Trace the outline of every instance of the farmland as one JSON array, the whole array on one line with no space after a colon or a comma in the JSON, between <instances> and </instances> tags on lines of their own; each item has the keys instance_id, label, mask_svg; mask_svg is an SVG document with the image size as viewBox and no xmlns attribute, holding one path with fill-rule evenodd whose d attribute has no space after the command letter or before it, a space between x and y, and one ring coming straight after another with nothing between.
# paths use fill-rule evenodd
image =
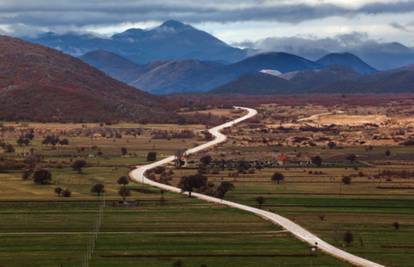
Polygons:
<instances>
[{"instance_id":1,"label":"farmland","mask_svg":"<svg viewBox=\"0 0 414 267\"><path fill-rule=\"evenodd\" d=\"M155 152L159 159L205 142L204 125L128 124L56 124L3 122L1 134L3 143L13 145L13 151L3 150L0 155L0 241L0 266L80 266L88 253L94 247L88 266L346 266L348 265L320 252L313 256L308 246L296 239L279 227L250 214L140 185L118 183L118 178L126 175L134 166L147 163L149 152ZM228 142L218 148L189 158L188 165L178 169L170 165L166 168L171 184L177 185L182 177L202 172L214 186L226 180L235 186L225 195L226 199L276 212L298 223L338 247L388 266L410 266L414 245L414 191L414 151L412 147L400 144L411 137L411 122L406 118L404 126L393 122L393 114L405 114L373 106L363 114L359 108L342 106L334 108L344 110L346 116L388 116L376 126L361 123L350 128L346 125L349 117L324 116L330 125L333 119L342 119L343 123L326 130L323 121L297 121L315 114L331 112L333 108L319 105L296 109L289 106L259 105L259 118L225 131L229 136ZM33 161L37 168L49 170L52 178L50 183L40 186L22 174L29 171ZM217 162L237 162L241 161L272 162L269 166L240 169L234 166L220 166ZM229 119L240 115L225 109L202 111ZM56 136L69 141L53 145L43 143L48 136ZM29 131L35 134L27 145L18 143L18 139ZM275 172L283 173L285 179L278 184L270 180ZM128 188L127 205L122 203L119 191L123 187ZM210 155L213 161L200 169L200 157ZM97 184L103 184L105 192L100 196L90 190ZM73 168L73 163L82 159L87 163L80 171ZM70 191L70 198L54 192L57 187ZM280 165L276 160L283 153L288 159ZM344 237L348 231L352 234L352 242L345 242ZM321 164L315 165L314 156L321 156ZM99 209L104 210L99 224ZM350 177L350 182L344 182L343 177ZM335 146L328 147L328 142L334 142ZM300 140L296 136L308 138Z\"/></svg>"}]
</instances>

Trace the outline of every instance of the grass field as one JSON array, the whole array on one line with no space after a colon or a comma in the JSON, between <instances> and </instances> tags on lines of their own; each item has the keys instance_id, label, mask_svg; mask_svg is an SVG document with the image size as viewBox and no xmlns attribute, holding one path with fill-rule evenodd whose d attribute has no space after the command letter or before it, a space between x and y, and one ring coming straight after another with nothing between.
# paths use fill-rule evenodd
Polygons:
<instances>
[{"instance_id":1,"label":"grass field","mask_svg":"<svg viewBox=\"0 0 414 267\"><path fill-rule=\"evenodd\" d=\"M401 178L395 177L372 178L383 170L412 172L414 168L413 159L414 149L405 147L377 147L372 151L367 151L363 148L346 148L338 150L328 150L317 147L311 148L282 148L258 147L234 148L230 142L213 153L213 158L220 159L222 155L231 156L235 160L264 158L275 157L277 151L300 153L311 152L322 155L326 161L338 160L338 154L357 153L359 158L364 160L370 166L354 168L348 163L346 167L284 167L256 170L254 174L241 174L237 177L230 177L229 173L234 173L235 170L221 170L219 174L207 174L210 182L218 183L222 181L231 181L235 186L235 190L231 191L226 195L226 199L253 206L259 206L255 199L260 196L265 198L262 208L285 216L298 223L334 245L356 254L388 266L412 266L412 256L414 252L414 182L412 177ZM284 173L285 181L280 184L273 183L270 178L274 172ZM182 169L175 171L176 183L179 177L195 173L197 169ZM350 230L353 235L353 242L348 247L343 240L344 233ZM341 180L344 175L352 176L352 181L350 185L343 184ZM385 157L384 152L388 149L392 151L392 156ZM396 221L400 226L398 230L393 226ZM230 151L234 151L233 147L237 152L230 155Z\"/></svg>"},{"instance_id":2,"label":"grass field","mask_svg":"<svg viewBox=\"0 0 414 267\"><path fill-rule=\"evenodd\" d=\"M50 170L52 174L52 185L35 185L32 180L22 180L22 169L6 169L0 172L0 256L0 266L11 267L81 266L92 242L102 200L90 192L91 186L97 183L104 183L106 203L95 249L88 266L171 266L181 260L184 266L255 266L348 266L329 256L321 254L311 256L309 247L295 239L278 227L253 215L235 210L205 203L179 195L165 194L166 202L161 202L160 190L132 184L127 186L133 191L128 200L138 200L138 206L128 207L119 206L117 178L123 175L127 175L132 166L145 163L148 151L156 151L159 159L171 154L180 149L191 147L203 141L195 139L152 139L148 133L136 137L125 135L120 138L110 138L64 135L74 130L85 129L83 125L35 124L30 123L21 127L34 127L40 131L47 129L46 133L58 132L60 136L69 138L69 146L47 146L41 144L42 136L35 137L29 146L17 146L15 142L21 130L3 134L3 140L15 145L16 153L2 153L1 160L14 160L21 163L25 158L24 153L32 149L42 156L41 166ZM80 174L70 168L71 162L78 158L85 159L88 164ZM73 195L69 198L58 197L54 192L56 186L69 189ZM145 125L146 129L170 129L175 127L159 125ZM110 129L119 130L133 125L111 125ZM121 156L120 147L128 147L128 156ZM85 128L96 129L100 125L88 124ZM95 156L97 150L102 151L102 156ZM197 126L193 129L204 129Z\"/></svg>"},{"instance_id":3,"label":"grass field","mask_svg":"<svg viewBox=\"0 0 414 267\"><path fill-rule=\"evenodd\" d=\"M165 203L161 204L157 190L146 188L146 194L134 194L140 201L138 207L113 207L111 201L107 201L95 250L89 266L172 266L175 261L182 261L183 266L229 266L347 266L326 255L311 256L309 249L306 245L296 240L278 227L249 214L232 209L203 203L186 197L167 194ZM9 267L20 266L40 267L57 266L81 266L88 247L93 237L93 231L100 202L89 201L47 202L19 201L21 202L0 202L0 238L2 245L0 249L0 265Z\"/></svg>"},{"instance_id":4,"label":"grass field","mask_svg":"<svg viewBox=\"0 0 414 267\"><path fill-rule=\"evenodd\" d=\"M90 192L92 184L104 183L106 201L95 249L88 266L173 266L181 261L183 266L249 267L258 266L348 266L325 254L310 255L310 248L278 227L253 215L174 194L165 194L166 201L162 202L159 190L129 183L132 194L128 200L138 200L138 206L119 206L117 178L127 174L133 166L147 163L146 156L149 151L156 151L158 159L204 142L199 136L186 139L152 139L150 132L157 130L205 129L201 124L181 127L177 125L147 125L123 124L104 126L97 124L23 124L3 123L18 129L13 132L2 132L2 139L15 146L15 153L0 153L0 162L10 160L22 163L25 159L24 153L32 149L42 157L39 165L52 171L52 183L48 185L35 185L32 180L22 180L23 169L0 169L0 267L16 267L81 266L94 237L102 200ZM371 178L384 170L414 172L414 148L399 146L377 146L370 150L363 146L346 146L336 150L318 146L312 147L272 146L252 143L244 147L234 143L234 135L226 144L215 150L208 152L216 159L273 159L281 151L293 157L303 158L318 154L323 156L324 162L332 163L331 167L285 167L257 170L251 174L241 174L237 177L229 177L230 170L224 170L217 174L208 174L209 180L215 183L225 180L233 182L236 189L226 194L226 199L254 206L259 195L265 198L263 209L273 211L292 219L334 245L356 254L389 266L413 266L414 242L414 178ZM56 133L69 139L69 146L41 145L42 138L48 133ZM35 138L29 146L17 146L16 141L20 132L29 127L37 129ZM80 174L69 166L75 159L85 159L88 164ZM197 169L174 169L174 184L183 175L196 173ZM122 133L120 139L91 135L87 132L99 133L104 127L106 132ZM285 174L285 181L278 185L270 182L270 177L276 170ZM53 191L56 186L69 189L73 195L69 198L58 197ZM346 231L351 231L354 239L350 246L344 245L343 236ZM361 164L351 164L344 158L354 152ZM127 134L129 129L144 128L143 135L134 136ZM351 185L345 185L340 181L345 174L353 176ZM240 135L247 127L242 125L234 131ZM127 155L121 156L121 146L128 149ZM225 109L221 115L235 116ZM396 221L401 226L397 231L393 225ZM387 150L391 150L391 155L385 156Z\"/></svg>"}]
</instances>

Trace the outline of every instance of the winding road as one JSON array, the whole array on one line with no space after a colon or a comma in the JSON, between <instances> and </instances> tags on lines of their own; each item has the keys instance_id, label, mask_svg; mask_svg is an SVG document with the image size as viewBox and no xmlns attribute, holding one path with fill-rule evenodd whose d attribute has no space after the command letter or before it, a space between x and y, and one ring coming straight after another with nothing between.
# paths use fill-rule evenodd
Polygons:
<instances>
[{"instance_id":1,"label":"winding road","mask_svg":"<svg viewBox=\"0 0 414 267\"><path fill-rule=\"evenodd\" d=\"M296 237L312 246L316 246L320 250L337 258L357 266L372 267L384 267L384 266L360 257L352 254L333 246L319 238L304 228L290 220L275 213L233 202L194 192L191 195L196 198L210 202L224 205L253 213L275 224L279 225ZM139 166L134 170L129 173L131 180L140 183L152 186L168 191L188 195L188 192L182 192L180 188L156 182L145 177L145 172L158 166L161 166L174 161L177 156L171 156L161 160L147 165ZM239 118L210 129L209 132L216 138L211 141L193 148L189 149L184 153L188 155L196 153L214 146L227 140L227 137L223 134L220 131L233 125L253 117L257 114L256 110L250 108L240 107L234 107L237 109L241 109L247 111L247 114Z\"/></svg>"}]
</instances>

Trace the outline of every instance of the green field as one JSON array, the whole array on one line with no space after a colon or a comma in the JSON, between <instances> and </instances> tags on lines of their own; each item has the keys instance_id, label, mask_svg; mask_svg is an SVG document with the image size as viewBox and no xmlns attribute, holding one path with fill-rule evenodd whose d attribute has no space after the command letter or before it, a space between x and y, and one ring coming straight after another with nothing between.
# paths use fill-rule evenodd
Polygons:
<instances>
[{"instance_id":1,"label":"green field","mask_svg":"<svg viewBox=\"0 0 414 267\"><path fill-rule=\"evenodd\" d=\"M203 263L212 266L347 266L326 255L311 256L308 247L277 227L255 216L229 208L207 204L181 196L166 194L166 202L160 203L158 190L150 190L145 194L133 195L140 200L138 207L112 207L112 201L107 201L94 252L88 266L172 266L175 261L182 261L183 266L199 266ZM0 202L0 238L2 245L0 249L0 265L10 267L19 266L80 266L93 239L93 234L98 212L100 201L36 202L21 201L23 202Z\"/></svg>"},{"instance_id":2,"label":"green field","mask_svg":"<svg viewBox=\"0 0 414 267\"><path fill-rule=\"evenodd\" d=\"M159 159L202 142L199 138L187 139L153 139L147 134L135 137L125 134L120 138L109 138L67 135L70 145L53 147L40 144L43 136L37 136L29 146L15 146L17 152L0 154L0 160L21 163L25 160L23 153L33 149L42 156L40 166L52 171L52 183L48 185L35 185L32 180L22 180L23 168L1 169L0 177L0 266L82 266L92 245L96 244L88 266L169 266L203 266L299 266L346 266L348 265L320 252L315 256L310 255L310 248L279 227L248 213L199 201L178 195L166 193L164 203L158 189L132 184L126 186L133 192L128 200L137 200L139 205L127 207L119 205L117 178L126 174L136 165L145 164L148 151L156 151ZM280 149L286 153L322 154L325 161L335 162L334 167L315 168L297 167L255 170L253 174L241 174L237 177L229 177L230 170L221 170L219 174L208 174L209 180L217 184L225 179L235 184L235 190L226 194L226 199L254 206L259 195L265 198L263 209L273 211L290 218L334 245L356 254L389 266L412 266L411 256L414 252L414 195L412 178L372 179L371 177L383 170L412 170L413 149L405 147L377 147L369 152L364 147L346 147L339 150L327 150L320 147L304 148L260 146L236 147L231 141L211 153L214 158L255 159L271 159ZM105 184L105 204L102 215L102 223L98 224L99 210L103 205L103 200L90 192L91 186L97 183ZM79 174L69 166L75 159L85 159L88 165ZM183 175L196 173L196 168L174 169L174 184ZM344 154L356 153L363 164L353 165L343 160ZM271 183L270 177L277 170L285 175L285 181L278 185ZM73 195L69 198L58 197L54 192L56 186L69 189ZM354 241L348 246L344 244L343 236L346 231L352 231ZM2 135L7 142L15 144L18 132ZM341 184L342 175L353 175L351 186ZM149 129L171 129L171 125L140 125ZM121 131L137 125L112 125L111 130ZM86 128L80 125L66 125L67 131ZM42 125L37 127L52 129L63 125ZM128 154L122 157L120 147L128 147ZM391 149L392 155L384 159L384 151ZM397 231L393 226L396 221L401 226ZM86 125L95 130L98 125ZM197 156L191 159L197 161Z\"/></svg>"},{"instance_id":3,"label":"green field","mask_svg":"<svg viewBox=\"0 0 414 267\"><path fill-rule=\"evenodd\" d=\"M412 257L414 250L414 183L412 178L371 178L383 170L406 171L413 171L412 163L397 160L403 156L413 159L414 149L391 147L394 155L388 159L389 163L385 165L378 163L384 160L383 148L377 148L373 151L366 152L362 149L357 150L360 157L368 160L373 166L356 168L350 167L300 168L296 167L255 170L255 174L241 174L237 177L230 177L228 173L234 173L234 170L221 170L219 174L207 174L209 181L218 183L224 180L232 182L235 186L235 190L231 191L226 195L226 199L253 206L259 206L255 199L260 196L264 198L265 202L261 207L266 210L275 212L291 219L332 244L355 254L388 266L413 266ZM257 154L260 149L245 148L241 153L235 155L235 159L245 159L261 157ZM273 183L270 178L274 172L282 172L285 176L285 181L280 184ZM176 171L176 179L184 175L195 173L196 169L182 169ZM346 231L351 231L353 235L353 242L349 245L344 244L343 237ZM226 145L213 154L218 158L225 153L232 150ZM351 185L344 185L341 181L343 175L353 176ZM324 155L328 160L336 153L344 153L340 151L332 151ZM395 221L399 223L400 227L397 231L394 226ZM308 149L294 148L303 153ZM347 147L347 152L356 150ZM284 152L293 148L283 148ZM265 158L266 152L260 152ZM313 148L317 150L324 151L319 148Z\"/></svg>"},{"instance_id":4,"label":"green field","mask_svg":"<svg viewBox=\"0 0 414 267\"><path fill-rule=\"evenodd\" d=\"M138 201L138 205L127 207L120 205L118 178L127 174L134 165L146 163L147 151L156 151L159 159L174 153L179 149L191 147L203 141L196 139L153 139L147 134L136 137L125 135L120 138L109 138L65 135L59 131L61 136L69 139L69 146L53 146L41 144L43 136L54 129L76 130L85 128L81 125L28 124L42 130L49 129L43 135L37 134L29 146L16 146L16 140L20 131L3 134L3 139L15 146L15 153L1 153L0 159L5 162L9 161L24 162L24 153L32 149L43 157L38 167L46 168L52 172L52 183L48 185L35 185L31 179L22 180L23 168L3 168L0 175L0 266L13 267L83 266L92 244L96 245L88 264L92 266L172 266L181 262L183 266L247 266L348 266L331 257L320 253L311 256L309 247L291 236L279 227L250 214L229 208L213 205L178 195L166 193L162 203L160 190L139 185L129 184L132 194L128 199ZM102 222L96 231L100 208L103 204L103 200L90 192L92 184L103 183L105 187L105 207L102 214ZM79 173L71 169L71 162L79 158L87 160L87 166ZM56 186L69 189L72 193L70 198L59 197L53 192ZM171 126L147 125L145 129L171 129ZM109 127L115 131L137 125L115 125ZM128 156L121 156L120 147L128 147ZM87 129L96 129L97 125L88 124ZM96 156L96 151L102 151L102 156ZM98 231L96 243L94 241Z\"/></svg>"}]
</instances>

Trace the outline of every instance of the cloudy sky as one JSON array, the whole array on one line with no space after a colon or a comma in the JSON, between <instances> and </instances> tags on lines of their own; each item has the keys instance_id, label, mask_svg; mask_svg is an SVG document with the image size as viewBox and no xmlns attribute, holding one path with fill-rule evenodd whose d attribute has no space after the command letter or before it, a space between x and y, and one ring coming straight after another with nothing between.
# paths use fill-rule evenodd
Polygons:
<instances>
[{"instance_id":1,"label":"cloudy sky","mask_svg":"<svg viewBox=\"0 0 414 267\"><path fill-rule=\"evenodd\" d=\"M189 23L201 29L205 30L230 43L247 43L271 37L276 38L283 38L288 37L322 39L352 34L382 41L397 41L414 47L414 0L212 0L206 1L184 0L34 0L0 0L0 32L18 36L47 31L65 32L72 31L92 32L98 34L108 35L133 27L147 28L156 26L167 19L174 19Z\"/></svg>"}]
</instances>

